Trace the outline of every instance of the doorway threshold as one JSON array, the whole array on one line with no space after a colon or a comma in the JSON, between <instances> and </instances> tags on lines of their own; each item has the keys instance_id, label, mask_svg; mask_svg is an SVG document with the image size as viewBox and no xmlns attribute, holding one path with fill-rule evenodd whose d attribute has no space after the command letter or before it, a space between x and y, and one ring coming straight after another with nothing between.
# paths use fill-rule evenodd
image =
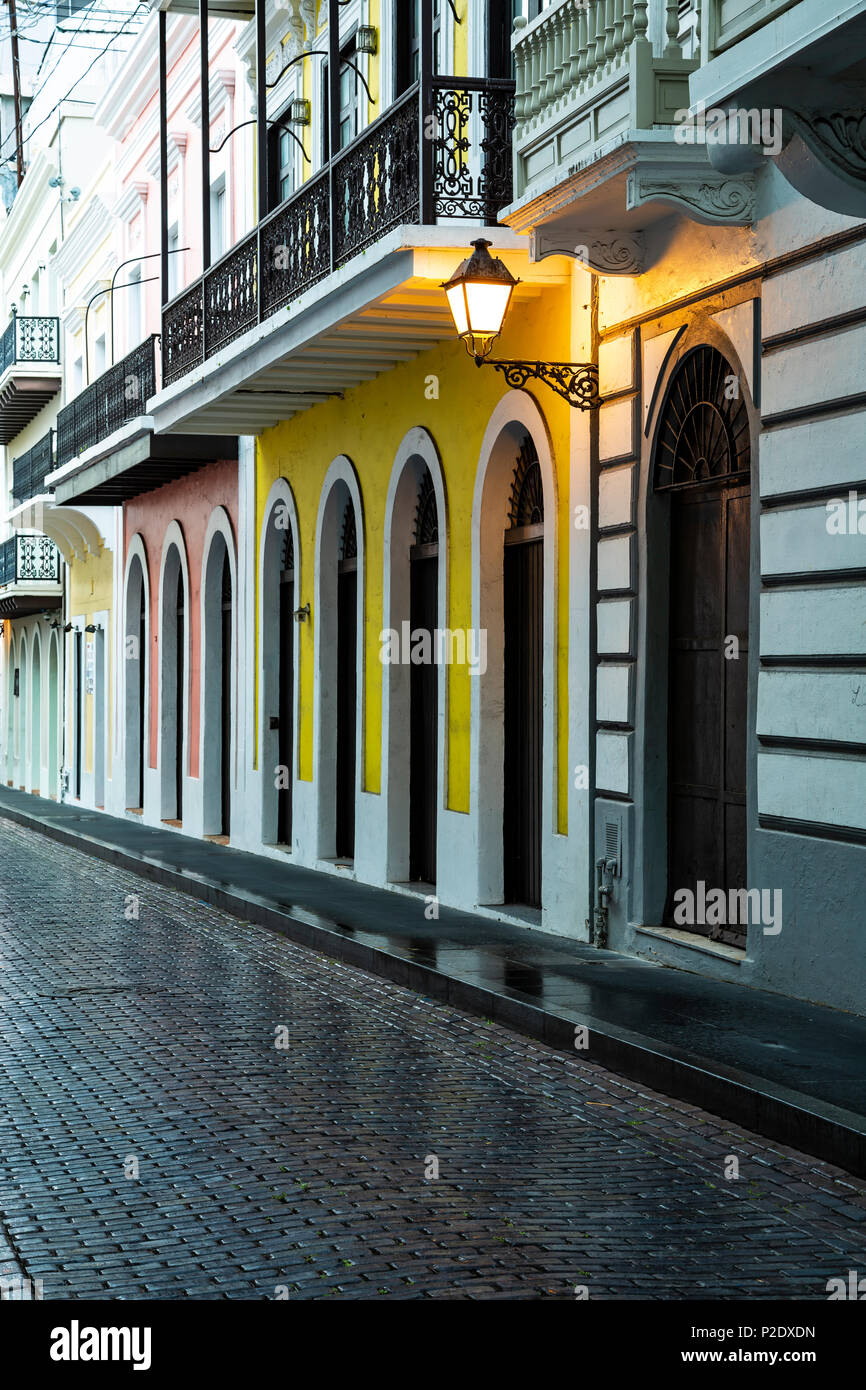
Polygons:
<instances>
[{"instance_id":1,"label":"doorway threshold","mask_svg":"<svg viewBox=\"0 0 866 1390\"><path fill-rule=\"evenodd\" d=\"M634 929L637 934L670 941L710 956L722 958L734 964L740 965L746 958L747 953L746 948L738 947L725 943L712 940L699 934L675 928L638 926Z\"/></svg>"}]
</instances>

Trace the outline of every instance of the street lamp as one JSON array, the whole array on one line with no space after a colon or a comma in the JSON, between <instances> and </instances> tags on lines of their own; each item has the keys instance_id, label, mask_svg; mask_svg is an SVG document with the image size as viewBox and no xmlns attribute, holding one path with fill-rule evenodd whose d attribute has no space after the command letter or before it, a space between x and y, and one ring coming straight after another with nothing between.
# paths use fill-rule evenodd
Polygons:
<instances>
[{"instance_id":1,"label":"street lamp","mask_svg":"<svg viewBox=\"0 0 866 1390\"><path fill-rule=\"evenodd\" d=\"M492 347L502 328L517 281L501 260L490 255L491 243L483 238L472 241L473 254L461 263L448 282L443 285L457 332L478 368L487 363L504 374L510 386L520 389L531 379L542 380L572 406L583 410L597 408L602 403L598 391L598 367L593 364L490 359Z\"/></svg>"}]
</instances>

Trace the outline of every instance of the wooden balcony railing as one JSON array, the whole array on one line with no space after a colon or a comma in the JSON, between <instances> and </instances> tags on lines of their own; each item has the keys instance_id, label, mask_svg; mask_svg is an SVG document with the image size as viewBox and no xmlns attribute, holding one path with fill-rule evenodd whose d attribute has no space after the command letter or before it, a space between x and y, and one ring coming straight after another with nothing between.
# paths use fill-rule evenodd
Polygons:
<instances>
[{"instance_id":1,"label":"wooden balcony railing","mask_svg":"<svg viewBox=\"0 0 866 1390\"><path fill-rule=\"evenodd\" d=\"M514 82L439 76L422 102L418 82L302 187L163 310L162 361L164 386L176 381L258 323L262 322L401 224L428 225L453 218L491 224L513 196L511 136L514 120Z\"/></svg>"}]
</instances>

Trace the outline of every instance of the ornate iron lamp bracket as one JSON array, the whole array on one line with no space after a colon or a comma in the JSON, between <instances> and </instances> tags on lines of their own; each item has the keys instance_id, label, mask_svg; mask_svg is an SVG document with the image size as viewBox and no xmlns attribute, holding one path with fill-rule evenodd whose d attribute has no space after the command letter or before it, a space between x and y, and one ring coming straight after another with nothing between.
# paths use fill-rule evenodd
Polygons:
<instances>
[{"instance_id":1,"label":"ornate iron lamp bracket","mask_svg":"<svg viewBox=\"0 0 866 1390\"><path fill-rule=\"evenodd\" d=\"M574 408L585 410L597 409L602 403L598 385L598 367L594 364L508 360L475 357L476 365L487 364L502 372L510 386L516 389L524 387L527 381L533 379L541 380Z\"/></svg>"}]
</instances>

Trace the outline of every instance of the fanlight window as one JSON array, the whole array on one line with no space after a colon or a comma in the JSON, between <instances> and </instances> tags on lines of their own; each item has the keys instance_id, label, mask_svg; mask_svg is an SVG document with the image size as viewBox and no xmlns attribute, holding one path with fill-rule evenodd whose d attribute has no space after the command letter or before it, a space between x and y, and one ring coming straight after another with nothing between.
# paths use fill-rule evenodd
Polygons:
<instances>
[{"instance_id":1,"label":"fanlight window","mask_svg":"<svg viewBox=\"0 0 866 1390\"><path fill-rule=\"evenodd\" d=\"M346 504L344 512L340 550L340 557L341 561L357 560L357 538L355 514L353 505L350 499Z\"/></svg>"},{"instance_id":2,"label":"fanlight window","mask_svg":"<svg viewBox=\"0 0 866 1390\"><path fill-rule=\"evenodd\" d=\"M657 441L654 485L657 492L730 479L748 479L750 467L750 439L748 414L738 379L729 362L714 347L702 346L690 353L680 365L672 381L662 415Z\"/></svg>"},{"instance_id":3,"label":"fanlight window","mask_svg":"<svg viewBox=\"0 0 866 1390\"><path fill-rule=\"evenodd\" d=\"M528 438L524 442L517 459L512 481L508 519L510 529L543 523L544 518L543 485L540 466L534 446Z\"/></svg>"},{"instance_id":4,"label":"fanlight window","mask_svg":"<svg viewBox=\"0 0 866 1390\"><path fill-rule=\"evenodd\" d=\"M435 491L429 469L425 467L420 484L416 512L414 540L415 545L433 544L438 542L438 518Z\"/></svg>"}]
</instances>

